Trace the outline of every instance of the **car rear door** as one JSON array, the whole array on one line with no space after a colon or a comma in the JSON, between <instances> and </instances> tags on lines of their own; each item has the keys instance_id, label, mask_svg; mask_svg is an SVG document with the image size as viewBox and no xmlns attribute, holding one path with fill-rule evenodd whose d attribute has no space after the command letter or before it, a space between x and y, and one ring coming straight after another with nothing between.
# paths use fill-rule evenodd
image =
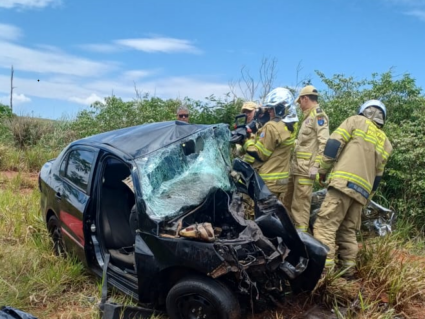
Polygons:
<instances>
[{"instance_id":1,"label":"car rear door","mask_svg":"<svg viewBox=\"0 0 425 319\"><path fill-rule=\"evenodd\" d=\"M81 257L80 259L84 261L85 257L84 249L85 241L83 226L83 216L91 202L91 194L92 178L96 161L98 154L98 150L94 148L85 146L73 146L67 153L60 167L59 173L61 181L61 188L55 193L56 198L59 202L60 211L59 216L64 241L67 249L74 252Z\"/></svg>"}]
</instances>

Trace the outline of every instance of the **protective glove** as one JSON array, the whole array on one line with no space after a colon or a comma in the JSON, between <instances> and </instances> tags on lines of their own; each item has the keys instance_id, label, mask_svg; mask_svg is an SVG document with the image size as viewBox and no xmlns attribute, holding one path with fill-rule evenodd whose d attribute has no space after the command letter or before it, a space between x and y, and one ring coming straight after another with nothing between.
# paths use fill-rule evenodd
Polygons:
<instances>
[{"instance_id":1,"label":"protective glove","mask_svg":"<svg viewBox=\"0 0 425 319\"><path fill-rule=\"evenodd\" d=\"M310 167L309 172L309 178L313 180L317 179L316 178L316 176L318 172L318 168L313 166L314 167Z\"/></svg>"}]
</instances>

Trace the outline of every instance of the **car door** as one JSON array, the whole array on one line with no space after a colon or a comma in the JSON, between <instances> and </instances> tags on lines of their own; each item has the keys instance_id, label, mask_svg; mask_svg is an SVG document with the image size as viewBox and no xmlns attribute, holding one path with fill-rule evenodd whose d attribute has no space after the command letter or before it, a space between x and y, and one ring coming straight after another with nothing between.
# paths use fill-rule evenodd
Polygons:
<instances>
[{"instance_id":1,"label":"car door","mask_svg":"<svg viewBox=\"0 0 425 319\"><path fill-rule=\"evenodd\" d=\"M68 151L61 164L59 172L61 182L60 189L55 193L56 198L59 202L60 211L59 216L64 242L67 250L75 253L81 258L79 259L85 261L85 255L84 251L85 241L83 226L83 216L90 204L90 199L93 173L98 153L97 149L85 146L74 146Z\"/></svg>"}]
</instances>

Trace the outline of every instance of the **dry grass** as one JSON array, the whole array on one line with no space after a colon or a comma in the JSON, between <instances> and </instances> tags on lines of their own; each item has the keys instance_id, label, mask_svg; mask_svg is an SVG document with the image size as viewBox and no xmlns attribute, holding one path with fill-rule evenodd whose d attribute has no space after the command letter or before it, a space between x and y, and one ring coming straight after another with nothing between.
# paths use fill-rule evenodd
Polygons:
<instances>
[{"instance_id":1,"label":"dry grass","mask_svg":"<svg viewBox=\"0 0 425 319\"><path fill-rule=\"evenodd\" d=\"M59 318L67 319L80 318L89 319L98 318L98 304L100 300L101 282L87 272L79 262L68 258L64 259L54 256L44 222L40 216L36 174L1 172L0 180L0 305L8 305L21 309L41 318ZM255 318L283 319L290 318L304 318L308 315L312 318L369 318L373 319L398 318L425 318L424 306L425 302L425 259L422 255L424 244L422 238L408 241L403 238L403 231L387 237L371 239L363 243L358 260L359 280L347 282L338 272L330 272L318 285L312 294L288 298L283 310L275 310L255 316ZM128 297L115 291L111 294L116 301L125 304L132 304Z\"/></svg>"}]
</instances>

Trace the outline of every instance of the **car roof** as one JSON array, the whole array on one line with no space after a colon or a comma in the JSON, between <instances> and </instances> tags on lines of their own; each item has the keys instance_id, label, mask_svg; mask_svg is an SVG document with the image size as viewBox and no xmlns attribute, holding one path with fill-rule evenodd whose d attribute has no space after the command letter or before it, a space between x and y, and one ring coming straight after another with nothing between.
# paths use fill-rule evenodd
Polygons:
<instances>
[{"instance_id":1,"label":"car roof","mask_svg":"<svg viewBox=\"0 0 425 319\"><path fill-rule=\"evenodd\" d=\"M190 124L179 121L170 121L166 122L161 122L145 124L111 131L95 135L77 141L74 143L95 144L103 144L119 150L135 158L146 155L170 144L185 138L200 131L216 126L217 125L210 125Z\"/></svg>"}]
</instances>

